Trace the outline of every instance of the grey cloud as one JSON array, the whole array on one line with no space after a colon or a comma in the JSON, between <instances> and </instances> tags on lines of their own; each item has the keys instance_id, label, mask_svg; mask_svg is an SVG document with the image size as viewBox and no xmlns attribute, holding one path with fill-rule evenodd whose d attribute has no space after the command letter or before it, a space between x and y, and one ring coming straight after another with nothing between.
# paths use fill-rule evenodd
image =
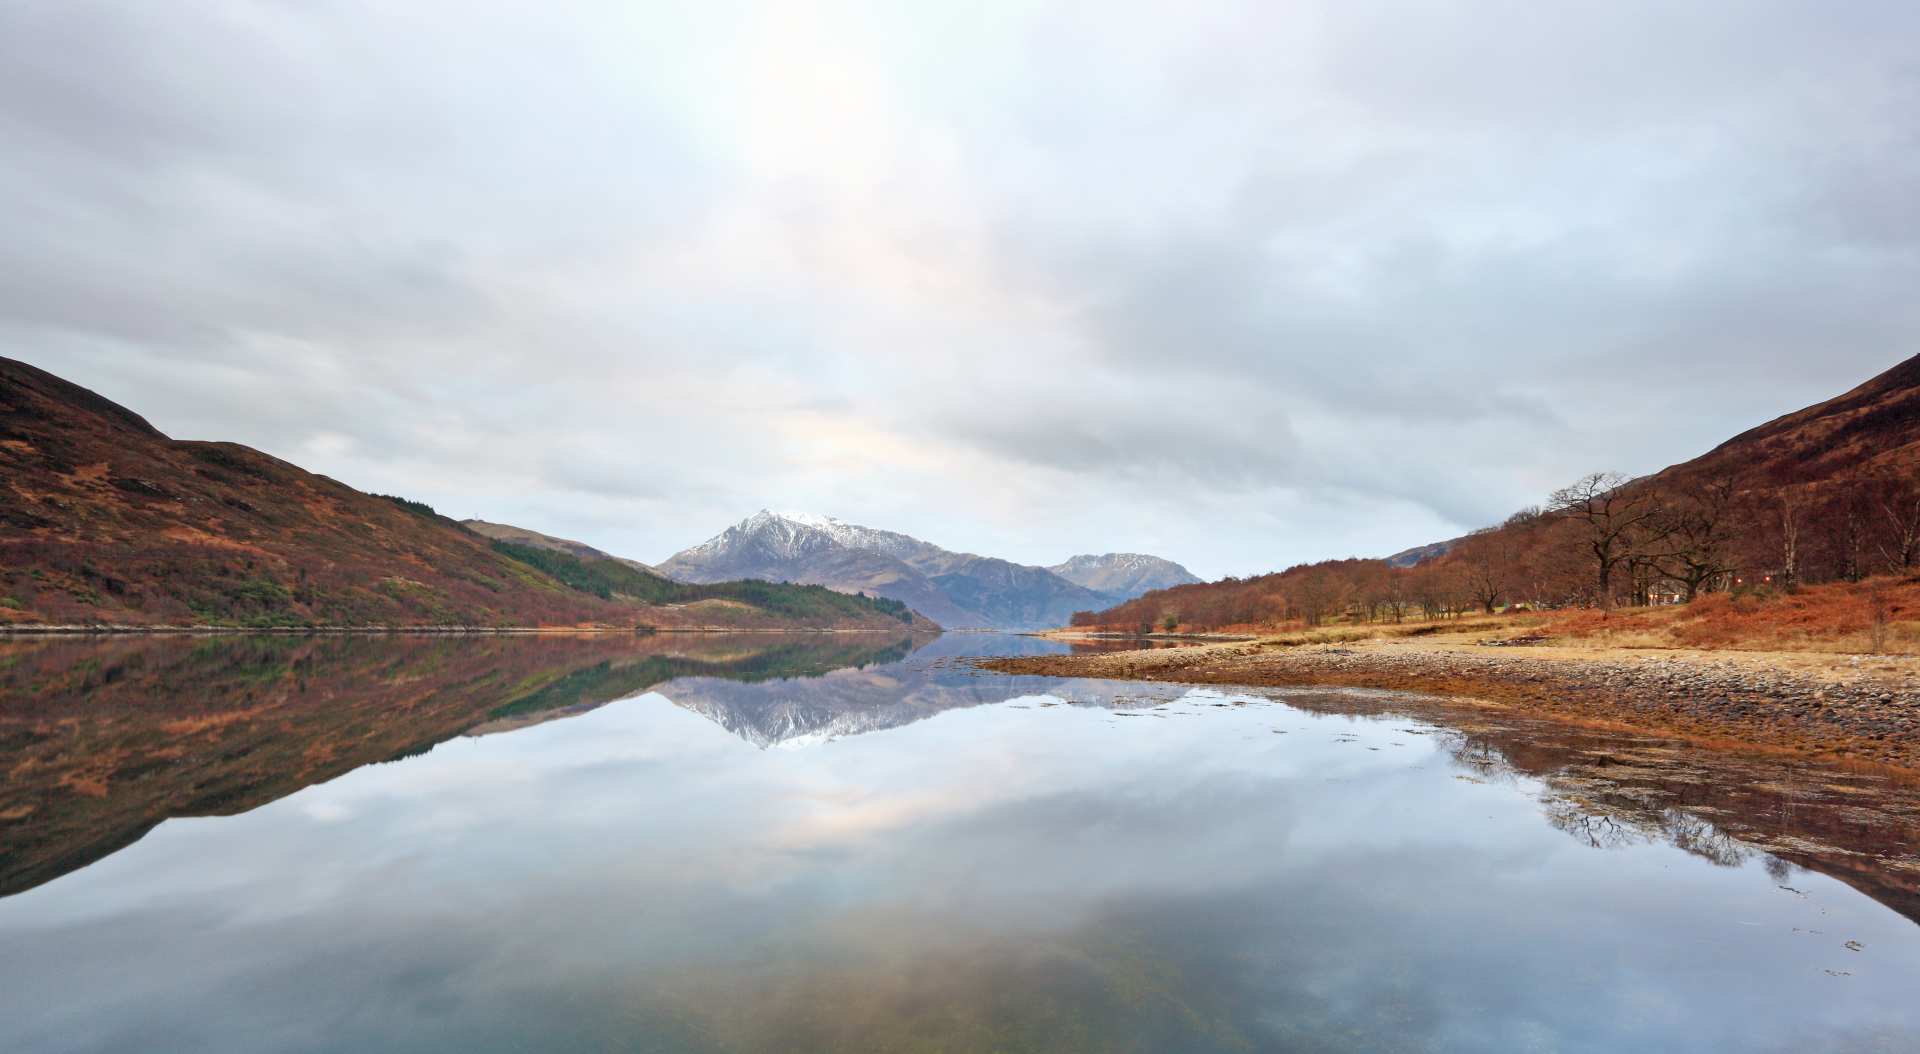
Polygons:
<instances>
[{"instance_id":1,"label":"grey cloud","mask_svg":"<svg viewBox=\"0 0 1920 1054\"><path fill-rule=\"evenodd\" d=\"M956 6L691 9L584 2L534 14L503 5L29 3L0 10L0 191L13 206L0 252L0 335L11 353L100 388L178 434L244 440L342 479L496 519L495 508L548 518L529 526L656 558L763 504L796 504L1037 562L1088 549L1158 548L1209 575L1417 542L1493 520L1582 470L1660 468L1772 415L1833 394L1919 349L1920 177L1920 10L1907 3L1427 4L1200 5L1176 20L1122 5L1090 18L1064 4L982 21Z\"/></svg>"}]
</instances>

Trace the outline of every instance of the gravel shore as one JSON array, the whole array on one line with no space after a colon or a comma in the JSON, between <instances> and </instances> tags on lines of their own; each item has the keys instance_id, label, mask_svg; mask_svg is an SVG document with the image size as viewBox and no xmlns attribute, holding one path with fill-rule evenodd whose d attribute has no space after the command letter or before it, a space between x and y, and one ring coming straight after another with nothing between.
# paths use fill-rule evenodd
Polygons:
<instances>
[{"instance_id":1,"label":"gravel shore","mask_svg":"<svg viewBox=\"0 0 1920 1054\"><path fill-rule=\"evenodd\" d=\"M1537 714L1834 759L1890 766L1920 775L1920 663L1910 658L1775 655L1770 653L1597 650L1547 647L1495 647L1393 640L1331 646L1231 643L1158 650L1013 658L983 661L984 668L1013 673L1255 686L1328 685L1420 691L1471 697Z\"/></svg>"}]
</instances>

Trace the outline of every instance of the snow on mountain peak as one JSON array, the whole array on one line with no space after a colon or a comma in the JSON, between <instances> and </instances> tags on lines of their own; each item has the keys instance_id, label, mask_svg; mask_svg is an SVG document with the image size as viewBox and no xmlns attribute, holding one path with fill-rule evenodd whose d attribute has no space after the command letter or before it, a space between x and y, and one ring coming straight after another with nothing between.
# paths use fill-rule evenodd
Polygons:
<instances>
[{"instance_id":1,"label":"snow on mountain peak","mask_svg":"<svg viewBox=\"0 0 1920 1054\"><path fill-rule=\"evenodd\" d=\"M771 514L783 519L806 526L824 529L843 525L843 521L836 518L802 511L790 510L782 510Z\"/></svg>"}]
</instances>

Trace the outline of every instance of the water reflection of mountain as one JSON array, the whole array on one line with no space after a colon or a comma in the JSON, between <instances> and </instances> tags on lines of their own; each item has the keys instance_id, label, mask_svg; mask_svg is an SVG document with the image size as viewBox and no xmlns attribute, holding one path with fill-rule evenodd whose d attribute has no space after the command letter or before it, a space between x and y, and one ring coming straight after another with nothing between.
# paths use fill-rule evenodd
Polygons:
<instances>
[{"instance_id":1,"label":"water reflection of mountain","mask_svg":"<svg viewBox=\"0 0 1920 1054\"><path fill-rule=\"evenodd\" d=\"M235 815L366 764L415 756L456 735L562 718L688 675L763 680L897 661L913 642L867 635L663 634L556 636L124 636L104 638L0 639L0 754L8 777L0 786L0 895L19 892L130 845L169 816Z\"/></svg>"},{"instance_id":2,"label":"water reflection of mountain","mask_svg":"<svg viewBox=\"0 0 1920 1054\"><path fill-rule=\"evenodd\" d=\"M803 743L899 727L950 710L1043 693L1094 706L1165 696L1174 686L1019 677L977 671L964 659L984 653L1059 650L1059 643L953 634L930 642L856 636L664 635L654 636L141 636L0 641L0 877L0 896L30 888L117 851L168 817L238 814L366 764L403 759L455 736L504 730L575 714L652 689L756 746ZM1410 732L1438 736L1472 778L1509 781L1541 800L1546 821L1599 849L1645 841L1665 842L1726 866L1755 858L1829 874L1920 922L1920 792L1870 775L1775 759L1685 749L1668 742L1528 720L1464 703L1318 689L1284 694L1285 703L1310 711L1383 717L1406 715L1433 724Z\"/></svg>"},{"instance_id":3,"label":"water reflection of mountain","mask_svg":"<svg viewBox=\"0 0 1920 1054\"><path fill-rule=\"evenodd\" d=\"M467 730L468 735L490 734L577 715L661 684L683 678L712 679L749 684L824 676L843 669L862 670L870 666L896 662L911 652L915 643L910 637L883 643L860 637L772 637L729 634L709 637L698 642L703 652L652 655L617 664L607 660L569 673L541 689L493 708L486 721Z\"/></svg>"},{"instance_id":4,"label":"water reflection of mountain","mask_svg":"<svg viewBox=\"0 0 1920 1054\"><path fill-rule=\"evenodd\" d=\"M1043 654L1061 651L1060 644L1028 637L953 634L930 641L894 662L857 668L843 668L816 676L759 683L709 676L686 676L657 687L655 691L758 747L795 746L904 726L952 709L998 703L1017 696L1052 693L1077 703L1111 704L1117 698L1141 693L1146 687L1122 683L1004 675L977 670L962 660L990 651L996 654Z\"/></svg>"}]
</instances>

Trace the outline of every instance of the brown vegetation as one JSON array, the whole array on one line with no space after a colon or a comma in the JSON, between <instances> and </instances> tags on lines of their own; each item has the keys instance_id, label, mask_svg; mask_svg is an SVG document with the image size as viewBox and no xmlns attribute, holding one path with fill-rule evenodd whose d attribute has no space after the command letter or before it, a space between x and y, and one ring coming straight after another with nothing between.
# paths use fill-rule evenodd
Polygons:
<instances>
[{"instance_id":1,"label":"brown vegetation","mask_svg":"<svg viewBox=\"0 0 1920 1054\"><path fill-rule=\"evenodd\" d=\"M1076 613L1073 627L1114 631L1256 632L1339 623L1376 624L1458 617L1470 611L1610 612L1619 607L1701 606L1685 614L1636 613L1612 633L1652 625L1686 646L1806 646L1870 651L1914 646L1911 576L1920 569L1920 356L1848 393L1747 432L1698 459L1637 480L1602 471L1554 492L1545 503L1453 543L1443 555L1400 568L1381 560L1350 559L1301 565L1269 575L1157 591L1105 611ZM1557 623L1568 634L1591 622L1575 618ZM1808 589L1833 582L1849 588ZM1889 582L1862 585L1878 574Z\"/></svg>"},{"instance_id":2,"label":"brown vegetation","mask_svg":"<svg viewBox=\"0 0 1920 1054\"><path fill-rule=\"evenodd\" d=\"M896 622L894 635L693 634L409 635L157 635L0 637L0 753L8 762L0 788L0 897L18 892L117 851L168 817L238 814L366 764L410 756L463 732L564 717L687 675L754 680L818 675L840 667L896 660L908 644Z\"/></svg>"},{"instance_id":3,"label":"brown vegetation","mask_svg":"<svg viewBox=\"0 0 1920 1054\"><path fill-rule=\"evenodd\" d=\"M417 502L361 492L238 444L174 441L125 408L24 363L0 358L0 625L212 625L251 628L367 626L777 628L796 625L898 631L904 617L870 600L754 584L760 603L670 603L657 596L618 595L604 586L610 574L642 586L666 586L665 580L609 559L594 568L573 557L570 568L537 566Z\"/></svg>"}]
</instances>

